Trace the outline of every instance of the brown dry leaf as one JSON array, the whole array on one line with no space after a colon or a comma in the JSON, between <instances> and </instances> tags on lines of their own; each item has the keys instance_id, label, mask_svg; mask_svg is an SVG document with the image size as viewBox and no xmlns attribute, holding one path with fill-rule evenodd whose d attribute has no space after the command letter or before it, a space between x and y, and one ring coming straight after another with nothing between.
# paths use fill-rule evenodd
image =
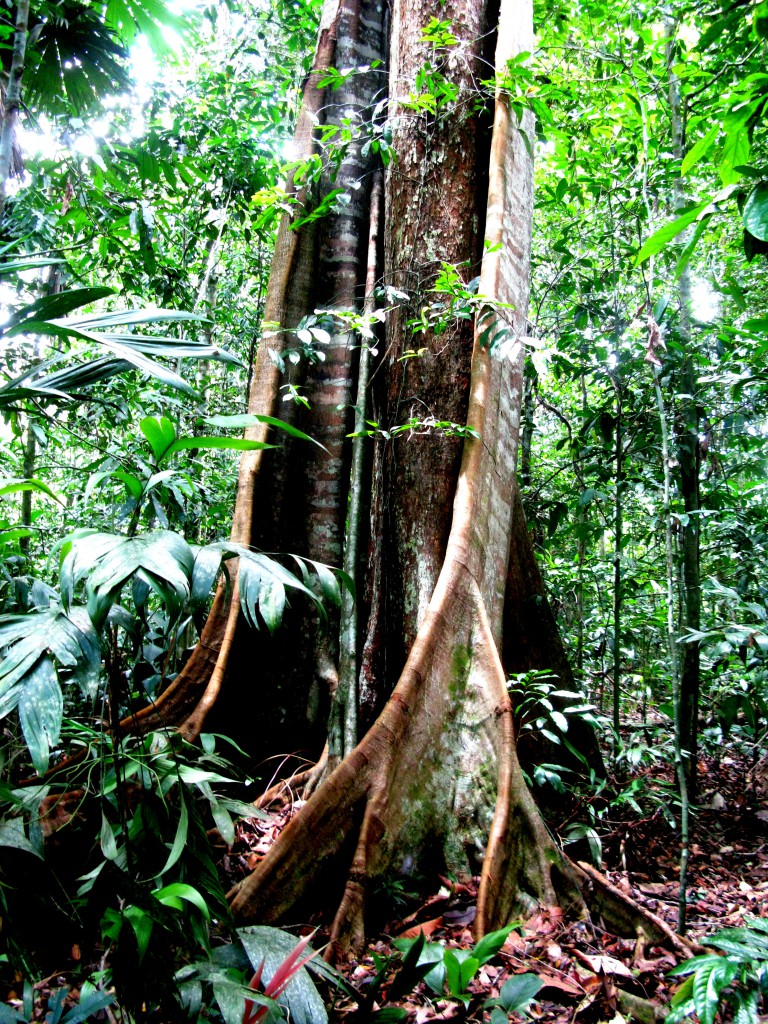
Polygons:
<instances>
[{"instance_id":1,"label":"brown dry leaf","mask_svg":"<svg viewBox=\"0 0 768 1024\"><path fill-rule=\"evenodd\" d=\"M417 938L422 931L426 937L431 935L434 931L442 926L443 922L443 915L411 927L400 933L400 938Z\"/></svg>"},{"instance_id":2,"label":"brown dry leaf","mask_svg":"<svg viewBox=\"0 0 768 1024\"><path fill-rule=\"evenodd\" d=\"M585 991L585 986L581 983L561 973L556 973L546 968L539 964L535 964L535 972L543 983L543 989L554 988L571 996L576 997L581 997Z\"/></svg>"},{"instance_id":3,"label":"brown dry leaf","mask_svg":"<svg viewBox=\"0 0 768 1024\"><path fill-rule=\"evenodd\" d=\"M601 971L606 975L616 975L629 978L634 978L633 972L622 962L616 958L604 955L594 955L580 954L579 958L585 963L598 975Z\"/></svg>"},{"instance_id":4,"label":"brown dry leaf","mask_svg":"<svg viewBox=\"0 0 768 1024\"><path fill-rule=\"evenodd\" d=\"M526 952L527 944L523 936L516 932L512 932L505 941L501 949L501 953L506 953L513 955Z\"/></svg>"}]
</instances>

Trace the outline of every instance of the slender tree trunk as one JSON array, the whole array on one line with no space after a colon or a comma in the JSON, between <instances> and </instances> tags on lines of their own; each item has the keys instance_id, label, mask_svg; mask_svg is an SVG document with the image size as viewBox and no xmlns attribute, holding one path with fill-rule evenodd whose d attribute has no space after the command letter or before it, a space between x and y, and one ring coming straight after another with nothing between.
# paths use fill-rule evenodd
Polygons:
<instances>
[{"instance_id":1,"label":"slender tree trunk","mask_svg":"<svg viewBox=\"0 0 768 1024\"><path fill-rule=\"evenodd\" d=\"M16 8L16 18L10 69L4 97L2 123L0 127L0 219L2 219L7 192L8 182L11 174L15 137L15 130L21 99L21 89L25 60L29 11L29 0L18 0Z\"/></svg>"},{"instance_id":2,"label":"slender tree trunk","mask_svg":"<svg viewBox=\"0 0 768 1024\"><path fill-rule=\"evenodd\" d=\"M342 757L351 753L358 741L358 720L360 653L358 610L355 599L349 589L343 592L340 620L340 651L339 684L329 726L328 746L331 757ZM363 498L365 487L366 447L366 414L371 358L371 338L361 337L356 398L354 410L354 434L347 520L344 549L344 570L353 579L359 578L358 567L361 538L363 534ZM380 171L375 175L370 204L370 225L366 284L363 310L364 318L372 317L375 307L375 289L377 277L380 224L383 205L382 175Z\"/></svg>"},{"instance_id":3,"label":"slender tree trunk","mask_svg":"<svg viewBox=\"0 0 768 1024\"><path fill-rule=\"evenodd\" d=\"M621 386L618 366L614 383L616 398L615 447L616 459L614 515L614 550L613 561L614 569L613 592L613 694L612 711L614 732L618 743L621 720L621 672L623 583L622 572L624 476L623 417Z\"/></svg>"},{"instance_id":4,"label":"slender tree trunk","mask_svg":"<svg viewBox=\"0 0 768 1024\"><path fill-rule=\"evenodd\" d=\"M657 366L653 364L654 387L658 410L662 443L662 457L664 477L663 492L663 503L665 534L667 600L667 636L672 682L674 717L674 739L675 759L681 802L681 850L678 903L678 934L683 935L686 929L688 844L689 840L689 799L681 739L682 725L679 661L677 655L677 634L675 626L675 584L671 510L671 482L669 430Z\"/></svg>"},{"instance_id":5,"label":"slender tree trunk","mask_svg":"<svg viewBox=\"0 0 768 1024\"><path fill-rule=\"evenodd\" d=\"M26 480L34 477L36 454L36 439L32 423L32 418L28 416L26 422L26 433L23 463L23 476ZM31 529L32 523L32 491L23 491L21 499L21 528ZM21 538L19 543L23 553L28 554L30 545L30 535Z\"/></svg>"},{"instance_id":6,"label":"slender tree trunk","mask_svg":"<svg viewBox=\"0 0 768 1024\"><path fill-rule=\"evenodd\" d=\"M679 335L683 348L683 357L679 380L679 409L680 423L677 448L685 516L681 520L682 571L683 593L681 624L685 630L699 630L701 617L700 562L700 466L699 443L700 413L697 396L698 384L691 334L691 284L689 267L687 263L679 276ZM691 797L695 800L698 738L698 710L700 687L700 650L698 642L684 644L680 683L680 740L685 758L688 787ZM684 152L684 115L680 83L673 69L676 23L667 20L667 46L669 97L672 127L672 152L677 159L682 159ZM680 178L675 185L674 209L678 210L687 203L684 183Z\"/></svg>"}]
</instances>

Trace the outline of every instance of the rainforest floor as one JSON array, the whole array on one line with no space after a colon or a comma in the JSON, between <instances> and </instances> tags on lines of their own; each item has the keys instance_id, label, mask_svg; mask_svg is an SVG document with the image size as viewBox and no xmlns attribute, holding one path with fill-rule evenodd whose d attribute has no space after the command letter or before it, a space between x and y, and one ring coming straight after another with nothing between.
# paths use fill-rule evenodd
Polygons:
<instances>
[{"instance_id":1,"label":"rainforest floor","mask_svg":"<svg viewBox=\"0 0 768 1024\"><path fill-rule=\"evenodd\" d=\"M663 1017L676 984L666 975L681 959L680 953L662 946L641 948L635 939L618 937L605 930L601 921L567 921L559 911L545 910L522 922L520 930L512 933L497 956L481 968L468 986L469 1004L437 997L422 982L411 992L390 1002L384 984L378 1006L405 1009L412 1024L442 1020L489 1021L491 1011L484 1006L511 975L532 971L545 983L527 1012L535 1020L552 1024L638 1021L648 1024ZM699 794L691 825L686 936L701 945L717 929L741 925L751 917L768 916L768 759L724 753L720 758L701 757L698 763ZM553 829L589 819L591 806L601 843L599 869L615 887L677 929L678 917L679 861L679 811L670 767L660 761L634 770L608 788L611 797L599 794L570 802L563 822L550 819ZM431 895L413 900L405 883L391 888L391 917L365 954L339 965L350 984L363 993L383 960L394 953L393 939L416 937L422 930L429 941L455 948L470 949L478 878L437 879ZM253 868L300 803L285 806L271 822L251 821L242 825L235 846L225 854L223 867L234 879ZM351 1024L361 1019L352 999L331 996L330 1020ZM586 842L570 853L580 859L588 857Z\"/></svg>"},{"instance_id":2,"label":"rainforest floor","mask_svg":"<svg viewBox=\"0 0 768 1024\"><path fill-rule=\"evenodd\" d=\"M638 944L637 939L615 936L594 915L590 922L567 920L559 910L540 910L511 933L498 954L480 968L466 987L467 1003L438 996L422 982L390 995L400 956L393 943L399 938L415 938L423 931L427 941L456 949L471 950L478 878L437 878L421 882L419 896L408 879L394 884L378 895L387 919L363 955L338 964L345 980L364 998L382 965L392 958L374 1004L363 1015L357 1001L331 987L321 986L331 1024L384 1024L398 1020L413 1024L435 1021L489 1022L492 1012L486 1005L513 975L533 973L544 983L527 1010L530 1018L543 1024L623 1024L630 1020L651 1024L663 1018L677 983L667 974L684 956L671 947ZM768 755L722 747L719 757L703 756L698 761L699 791L692 818L688 876L687 937L700 945L716 930L741 925L754 917L768 917ZM600 840L599 849L584 840L564 848L574 860L592 862L614 887L677 929L679 876L679 810L670 763L654 755L610 778L601 789L549 794L548 824L555 835L565 836L577 825L591 824ZM267 817L244 820L237 825L235 844L227 848L214 832L215 855L226 887L252 871L302 804L285 789L286 800L270 808ZM83 964L72 963L72 970L58 971L36 984L35 1012L30 1020L45 1020L62 987L70 991L60 1011L75 1007ZM327 939L323 921L309 919L300 933L316 932L311 943L320 948ZM116 1007L87 1018L112 1022L126 1019ZM11 987L1 997L18 1007L20 994ZM152 1024L176 1024L153 1012Z\"/></svg>"}]
</instances>

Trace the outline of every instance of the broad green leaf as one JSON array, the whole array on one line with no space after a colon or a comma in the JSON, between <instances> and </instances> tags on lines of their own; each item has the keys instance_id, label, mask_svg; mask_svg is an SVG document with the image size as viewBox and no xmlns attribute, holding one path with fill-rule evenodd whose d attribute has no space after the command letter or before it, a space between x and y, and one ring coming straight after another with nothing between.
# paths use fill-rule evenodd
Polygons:
<instances>
[{"instance_id":1,"label":"broad green leaf","mask_svg":"<svg viewBox=\"0 0 768 1024\"><path fill-rule=\"evenodd\" d=\"M729 111L724 118L723 126L726 136L722 154L718 168L718 172L722 182L725 186L737 183L741 178L741 172L736 168L749 163L751 149L748 124L752 115L762 100L756 100Z\"/></svg>"},{"instance_id":2,"label":"broad green leaf","mask_svg":"<svg viewBox=\"0 0 768 1024\"><path fill-rule=\"evenodd\" d=\"M157 592L172 614L178 614L189 599L190 578L194 563L194 556L191 549L181 536L170 531L158 530L132 538L117 538L118 544L112 544L108 534L104 552L79 566L80 575L84 576L92 569L89 581L89 612L93 604L93 614L100 615L106 614L105 605L112 603L119 591L134 574L140 574L142 579ZM97 539L98 535L88 539L91 544ZM83 541L77 540L79 550Z\"/></svg>"},{"instance_id":3,"label":"broad green leaf","mask_svg":"<svg viewBox=\"0 0 768 1024\"><path fill-rule=\"evenodd\" d=\"M164 470L152 475L147 482L144 488L144 493L149 494L154 488L163 484L179 474L179 472L175 470Z\"/></svg>"},{"instance_id":4,"label":"broad green leaf","mask_svg":"<svg viewBox=\"0 0 768 1024\"><path fill-rule=\"evenodd\" d=\"M14 1024L19 1021L25 1024L28 1020L27 1014L21 1012L6 1004L0 1004L0 1024Z\"/></svg>"},{"instance_id":5,"label":"broad green leaf","mask_svg":"<svg viewBox=\"0 0 768 1024\"><path fill-rule=\"evenodd\" d=\"M8 494L26 491L33 491L43 493L60 504L63 504L62 500L53 491L47 484L40 480L33 478L23 480L13 481L8 483L0 487L0 496Z\"/></svg>"},{"instance_id":6,"label":"broad green leaf","mask_svg":"<svg viewBox=\"0 0 768 1024\"><path fill-rule=\"evenodd\" d=\"M19 818L12 818L0 822L0 846L10 847L30 853L43 860L42 854L27 837L24 831L23 821Z\"/></svg>"},{"instance_id":7,"label":"broad green leaf","mask_svg":"<svg viewBox=\"0 0 768 1024\"><path fill-rule=\"evenodd\" d=\"M679 280L688 265L695 250L708 224L709 217L702 217L699 221L694 232L686 243L676 265L674 273L674 279Z\"/></svg>"},{"instance_id":8,"label":"broad green leaf","mask_svg":"<svg viewBox=\"0 0 768 1024\"><path fill-rule=\"evenodd\" d=\"M96 991L81 996L78 1005L72 1008L62 1019L62 1024L78 1024L87 1020L100 1011L113 1004L117 998L115 993Z\"/></svg>"},{"instance_id":9,"label":"broad green leaf","mask_svg":"<svg viewBox=\"0 0 768 1024\"><path fill-rule=\"evenodd\" d=\"M139 961L143 960L143 958L147 951L153 928L153 922L149 915L140 907L133 905L129 905L122 910L123 916L128 920L132 927L136 938L139 954Z\"/></svg>"},{"instance_id":10,"label":"broad green leaf","mask_svg":"<svg viewBox=\"0 0 768 1024\"><path fill-rule=\"evenodd\" d=\"M51 295L44 296L17 310L10 316L0 333L11 335L17 334L26 329L27 323L51 320L63 317L75 309L99 300L113 293L113 289L102 287L74 288Z\"/></svg>"},{"instance_id":11,"label":"broad green leaf","mask_svg":"<svg viewBox=\"0 0 768 1024\"><path fill-rule=\"evenodd\" d=\"M563 732L568 732L568 719L563 713L557 710L551 710L550 715L551 719L556 726Z\"/></svg>"},{"instance_id":12,"label":"broad green leaf","mask_svg":"<svg viewBox=\"0 0 768 1024\"><path fill-rule=\"evenodd\" d=\"M744 226L753 236L764 242L768 242L768 182L760 182L752 191L746 201L742 214Z\"/></svg>"},{"instance_id":13,"label":"broad green leaf","mask_svg":"<svg viewBox=\"0 0 768 1024\"><path fill-rule=\"evenodd\" d=\"M206 318L194 313L151 307L141 309L119 310L68 318L67 322L73 326L95 329L102 329L112 326L124 324L144 324L191 321L199 323L207 323Z\"/></svg>"},{"instance_id":14,"label":"broad green leaf","mask_svg":"<svg viewBox=\"0 0 768 1024\"><path fill-rule=\"evenodd\" d=\"M213 426L222 428L239 429L244 429L262 424L267 424L294 437L311 442L326 450L325 446L307 434L290 424L278 418L270 416L257 414L239 414L239 415L204 417L201 421Z\"/></svg>"},{"instance_id":15,"label":"broad green leaf","mask_svg":"<svg viewBox=\"0 0 768 1024\"><path fill-rule=\"evenodd\" d=\"M659 252L672 240L692 224L710 204L709 199L692 207L671 222L664 225L652 234L644 243L635 258L635 265L638 265Z\"/></svg>"},{"instance_id":16,"label":"broad green leaf","mask_svg":"<svg viewBox=\"0 0 768 1024\"><path fill-rule=\"evenodd\" d=\"M249 998L245 986L218 973L212 980L213 994L225 1024L241 1024L245 1018L246 999Z\"/></svg>"},{"instance_id":17,"label":"broad green leaf","mask_svg":"<svg viewBox=\"0 0 768 1024\"><path fill-rule=\"evenodd\" d=\"M543 986L542 980L534 973L516 974L507 980L501 989L500 1000L507 1012L525 1010L530 1002L537 994Z\"/></svg>"},{"instance_id":18,"label":"broad green leaf","mask_svg":"<svg viewBox=\"0 0 768 1024\"><path fill-rule=\"evenodd\" d=\"M682 160L681 169L681 177L686 175L690 169L696 165L710 149L714 143L720 131L720 125L716 123L710 129L707 133L694 144Z\"/></svg>"},{"instance_id":19,"label":"broad green leaf","mask_svg":"<svg viewBox=\"0 0 768 1024\"><path fill-rule=\"evenodd\" d=\"M460 991L465 992L470 981L475 975L480 965L478 960L474 957L470 955L462 960L460 966Z\"/></svg>"},{"instance_id":20,"label":"broad green leaf","mask_svg":"<svg viewBox=\"0 0 768 1024\"><path fill-rule=\"evenodd\" d=\"M166 455L189 449L226 449L246 451L275 448L275 446L266 442L252 441L241 438L235 438L202 436L179 438L167 449Z\"/></svg>"},{"instance_id":21,"label":"broad green leaf","mask_svg":"<svg viewBox=\"0 0 768 1024\"><path fill-rule=\"evenodd\" d=\"M733 992L732 999L734 1006L734 1024L757 1024L760 1020L759 1008L760 1000L760 994L756 989L752 989L745 991L741 989L737 989Z\"/></svg>"},{"instance_id":22,"label":"broad green leaf","mask_svg":"<svg viewBox=\"0 0 768 1024\"><path fill-rule=\"evenodd\" d=\"M227 846L231 846L234 842L235 838L235 829L233 820L228 812L213 795L209 800L212 815L216 826L222 838Z\"/></svg>"},{"instance_id":23,"label":"broad green leaf","mask_svg":"<svg viewBox=\"0 0 768 1024\"><path fill-rule=\"evenodd\" d=\"M51 266L64 264L65 260L58 258L31 257L26 259L20 259L4 263L0 263L0 277L19 272L31 269L38 269Z\"/></svg>"},{"instance_id":24,"label":"broad green leaf","mask_svg":"<svg viewBox=\"0 0 768 1024\"><path fill-rule=\"evenodd\" d=\"M328 1018L324 1004L308 972L308 968L316 973L327 976L325 964L318 957L314 957L292 977L283 994L278 998L278 1002L289 1010L290 1020L296 1024L327 1024ZM263 977L265 984L269 982L279 966L293 951L297 944L297 938L279 929L263 926L250 926L237 930L249 959L255 971L264 960ZM313 949L307 946L302 958L311 954Z\"/></svg>"},{"instance_id":25,"label":"broad green leaf","mask_svg":"<svg viewBox=\"0 0 768 1024\"><path fill-rule=\"evenodd\" d=\"M49 657L42 657L26 676L18 704L19 719L32 762L39 776L48 768L50 749L58 744L63 714L63 697L53 664Z\"/></svg>"},{"instance_id":26,"label":"broad green leaf","mask_svg":"<svg viewBox=\"0 0 768 1024\"><path fill-rule=\"evenodd\" d=\"M480 965L485 964L497 954L502 947L513 930L519 927L519 921L516 921L504 928L487 934L481 938L473 949L472 954L478 961Z\"/></svg>"},{"instance_id":27,"label":"broad green leaf","mask_svg":"<svg viewBox=\"0 0 768 1024\"><path fill-rule=\"evenodd\" d=\"M194 562L191 583L190 603L193 609L199 609L206 603L221 567L222 557L222 547L218 545L208 545L201 548L194 549Z\"/></svg>"},{"instance_id":28,"label":"broad green leaf","mask_svg":"<svg viewBox=\"0 0 768 1024\"><path fill-rule=\"evenodd\" d=\"M274 634L281 624L286 602L285 587L279 579L273 579L261 588L259 598L259 611L270 633Z\"/></svg>"},{"instance_id":29,"label":"broad green leaf","mask_svg":"<svg viewBox=\"0 0 768 1024\"><path fill-rule=\"evenodd\" d=\"M178 900L183 900L190 903L198 909L206 919L210 919L210 913L203 897L197 889L185 883L176 882L153 891L153 896L164 905L174 907L178 906Z\"/></svg>"},{"instance_id":30,"label":"broad green leaf","mask_svg":"<svg viewBox=\"0 0 768 1024\"><path fill-rule=\"evenodd\" d=\"M446 948L443 958L445 969L445 978L449 992L455 997L463 993L464 989L461 983L461 966L454 951Z\"/></svg>"},{"instance_id":31,"label":"broad green leaf","mask_svg":"<svg viewBox=\"0 0 768 1024\"><path fill-rule=\"evenodd\" d=\"M155 417L147 417L141 420L140 428L149 443L158 464L168 453L176 438L175 425L165 416L159 418Z\"/></svg>"}]
</instances>

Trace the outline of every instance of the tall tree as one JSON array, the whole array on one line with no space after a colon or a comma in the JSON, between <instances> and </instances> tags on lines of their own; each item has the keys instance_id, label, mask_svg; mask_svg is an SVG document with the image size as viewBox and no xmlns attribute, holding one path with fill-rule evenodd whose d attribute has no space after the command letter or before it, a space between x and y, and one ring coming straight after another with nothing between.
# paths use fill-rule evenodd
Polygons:
<instances>
[{"instance_id":1,"label":"tall tree","mask_svg":"<svg viewBox=\"0 0 768 1024\"><path fill-rule=\"evenodd\" d=\"M372 441L364 483L358 461L351 480L368 511L367 562L357 566L358 691L363 738L348 735L310 777L314 793L256 871L240 886L232 904L238 918L271 921L288 914L321 878L337 908L334 937L342 945L361 941L377 882L391 874L413 875L430 859L457 869L483 863L477 930L500 925L521 905L581 901L577 882L540 819L516 757L516 730L507 673L551 667L568 681L568 669L531 548L516 481L528 291L532 201L531 112L513 104L516 61L532 49L532 11L526 0L421 4L397 0L387 27L381 5L369 0L329 0L324 11L315 63L306 83L296 138L300 164L285 188L295 211L279 228L249 402L250 414L268 418L281 411L281 387L302 388L295 421L326 447L246 455L241 466L233 533L236 541L294 549L321 561L340 563L350 487L347 433L362 344L377 361L367 390ZM214 706L252 713L278 742L288 742L305 707L330 705L338 687L337 623L325 633L309 628L258 654L241 618L236 584L230 600L220 588L201 640L186 668L154 705L130 720L131 728L178 722L188 739L198 735ZM379 233L379 203L370 201L380 153L396 153L386 172L380 288L387 309L372 311L371 245ZM300 378L290 368L296 340L306 347L324 342L325 359L310 361ZM269 423L261 421L247 431L256 441L269 438ZM317 715L301 739L319 749ZM370 325L385 318L384 338L374 344ZM387 125L376 122L388 81ZM354 730L354 716L335 714L334 721ZM318 138L336 142L324 162Z\"/></svg>"}]
</instances>

